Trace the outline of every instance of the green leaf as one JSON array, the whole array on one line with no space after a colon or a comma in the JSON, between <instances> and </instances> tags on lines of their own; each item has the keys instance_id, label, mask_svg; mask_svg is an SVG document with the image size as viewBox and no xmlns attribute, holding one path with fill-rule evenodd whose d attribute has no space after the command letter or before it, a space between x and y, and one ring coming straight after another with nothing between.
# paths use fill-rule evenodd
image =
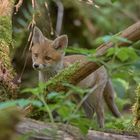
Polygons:
<instances>
[{"instance_id":1,"label":"green leaf","mask_svg":"<svg viewBox=\"0 0 140 140\"><path fill-rule=\"evenodd\" d=\"M40 107L42 106L42 103L40 101L34 100L30 100L26 99L28 100L24 99L19 99L21 100L17 100L17 104L21 107L24 107L30 104L31 104L35 106Z\"/></svg>"},{"instance_id":2,"label":"green leaf","mask_svg":"<svg viewBox=\"0 0 140 140\"><path fill-rule=\"evenodd\" d=\"M105 42L109 42L111 40L112 36L111 35L107 35L103 37L103 41Z\"/></svg>"},{"instance_id":3,"label":"green leaf","mask_svg":"<svg viewBox=\"0 0 140 140\"><path fill-rule=\"evenodd\" d=\"M34 95L38 95L39 93L39 89L37 88L28 88L24 89L20 92L23 93L30 93Z\"/></svg>"},{"instance_id":4,"label":"green leaf","mask_svg":"<svg viewBox=\"0 0 140 140\"><path fill-rule=\"evenodd\" d=\"M115 52L115 48L109 48L107 52L107 56L106 54L107 57L114 55L112 54L115 54L116 50Z\"/></svg>"},{"instance_id":5,"label":"green leaf","mask_svg":"<svg viewBox=\"0 0 140 140\"><path fill-rule=\"evenodd\" d=\"M117 35L114 35L113 38L120 42L123 42L131 44L133 42L131 41L126 38L121 37Z\"/></svg>"},{"instance_id":6,"label":"green leaf","mask_svg":"<svg viewBox=\"0 0 140 140\"><path fill-rule=\"evenodd\" d=\"M132 60L137 60L139 57L135 51L135 49L130 47L127 51L128 51L129 56L131 59Z\"/></svg>"},{"instance_id":7,"label":"green leaf","mask_svg":"<svg viewBox=\"0 0 140 140\"><path fill-rule=\"evenodd\" d=\"M115 47L113 48L108 49L106 56L108 57L111 56L115 55L119 60L123 62L128 60L129 59L133 61L138 59L139 58L136 52L134 51L136 50L130 47L128 48L122 47L120 48L116 47Z\"/></svg>"},{"instance_id":8,"label":"green leaf","mask_svg":"<svg viewBox=\"0 0 140 140\"><path fill-rule=\"evenodd\" d=\"M94 49L92 49L88 50L90 49L85 49L79 48L76 46L68 48L65 50L65 51L69 53L73 53L71 54L75 53L87 55L89 54L93 54L97 51Z\"/></svg>"},{"instance_id":9,"label":"green leaf","mask_svg":"<svg viewBox=\"0 0 140 140\"><path fill-rule=\"evenodd\" d=\"M61 104L62 100L64 102L67 97L68 94L66 94L62 92L51 92L47 95L47 99L54 102L58 104Z\"/></svg>"},{"instance_id":10,"label":"green leaf","mask_svg":"<svg viewBox=\"0 0 140 140\"><path fill-rule=\"evenodd\" d=\"M121 61L123 62L127 60L128 60L129 56L129 54L127 53L128 52L123 49L120 49L119 53L117 54L117 58Z\"/></svg>"},{"instance_id":11,"label":"green leaf","mask_svg":"<svg viewBox=\"0 0 140 140\"><path fill-rule=\"evenodd\" d=\"M71 109L66 106L61 106L58 110L59 115L63 118L67 118L65 117L70 116L70 112L72 112L69 110Z\"/></svg>"},{"instance_id":12,"label":"green leaf","mask_svg":"<svg viewBox=\"0 0 140 140\"><path fill-rule=\"evenodd\" d=\"M61 95L59 93L55 92L52 92L47 95L47 99L50 100L59 99Z\"/></svg>"},{"instance_id":13,"label":"green leaf","mask_svg":"<svg viewBox=\"0 0 140 140\"><path fill-rule=\"evenodd\" d=\"M35 100L23 99L18 99L20 100L16 100L3 102L0 103L0 109L6 108L9 107L18 105L18 106L22 107L26 107L26 106L31 104L35 106L40 107L42 106L42 103L39 101Z\"/></svg>"}]
</instances>

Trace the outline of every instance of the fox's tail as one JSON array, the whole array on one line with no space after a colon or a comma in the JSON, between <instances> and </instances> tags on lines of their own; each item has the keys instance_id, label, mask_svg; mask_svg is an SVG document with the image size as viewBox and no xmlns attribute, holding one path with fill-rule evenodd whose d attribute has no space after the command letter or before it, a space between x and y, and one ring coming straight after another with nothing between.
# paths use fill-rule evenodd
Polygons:
<instances>
[{"instance_id":1,"label":"fox's tail","mask_svg":"<svg viewBox=\"0 0 140 140\"><path fill-rule=\"evenodd\" d=\"M109 80L107 83L105 88L104 91L103 96L104 94L104 98L108 107L112 113L115 117L121 117L121 113L119 112L118 108L115 103L114 98L114 92L115 92L112 85L112 82Z\"/></svg>"}]
</instances>

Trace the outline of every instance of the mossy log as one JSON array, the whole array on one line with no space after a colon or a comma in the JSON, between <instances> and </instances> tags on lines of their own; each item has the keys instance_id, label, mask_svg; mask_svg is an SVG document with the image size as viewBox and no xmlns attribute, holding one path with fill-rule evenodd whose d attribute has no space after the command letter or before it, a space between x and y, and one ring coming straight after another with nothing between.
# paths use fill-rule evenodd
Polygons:
<instances>
[{"instance_id":1,"label":"mossy log","mask_svg":"<svg viewBox=\"0 0 140 140\"><path fill-rule=\"evenodd\" d=\"M0 12L0 101L4 101L10 98L14 98L16 97L17 89L17 85L14 84L13 81L15 74L15 73L12 66L10 56L10 49L12 46L12 22L11 17L12 11L11 13L13 6L13 2L12 0L10 1L6 0L2 0L0 4L0 9L2 9L6 12Z\"/></svg>"}]
</instances>

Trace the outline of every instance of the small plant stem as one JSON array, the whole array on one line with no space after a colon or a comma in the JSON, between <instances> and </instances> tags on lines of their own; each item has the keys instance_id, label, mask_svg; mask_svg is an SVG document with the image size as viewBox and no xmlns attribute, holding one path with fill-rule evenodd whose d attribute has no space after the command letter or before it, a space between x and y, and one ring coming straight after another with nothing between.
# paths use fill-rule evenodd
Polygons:
<instances>
[{"instance_id":1,"label":"small plant stem","mask_svg":"<svg viewBox=\"0 0 140 140\"><path fill-rule=\"evenodd\" d=\"M54 121L51 111L43 97L41 98L40 99L44 105L48 113L49 117L51 121L51 123L55 124L54 123Z\"/></svg>"}]
</instances>

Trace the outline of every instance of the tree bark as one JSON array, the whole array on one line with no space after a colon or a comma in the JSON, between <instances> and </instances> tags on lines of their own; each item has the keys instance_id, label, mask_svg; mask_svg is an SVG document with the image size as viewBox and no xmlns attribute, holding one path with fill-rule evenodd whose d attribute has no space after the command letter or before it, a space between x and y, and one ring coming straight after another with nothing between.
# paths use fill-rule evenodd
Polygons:
<instances>
[{"instance_id":1,"label":"tree bark","mask_svg":"<svg viewBox=\"0 0 140 140\"><path fill-rule=\"evenodd\" d=\"M33 140L51 140L55 139L60 140L97 140L138 140L140 139L140 135L138 133L120 132L102 132L93 130L89 130L85 138L80 132L78 128L69 125L61 124L56 124L54 125L49 123L45 123L31 119L24 118L17 126L17 133L20 134L24 135L30 133L30 138Z\"/></svg>"},{"instance_id":2,"label":"tree bark","mask_svg":"<svg viewBox=\"0 0 140 140\"><path fill-rule=\"evenodd\" d=\"M79 129L75 127L69 125L63 124L58 124L46 123L38 121L31 119L24 118L17 126L17 133L20 134L24 135L30 133L29 139L36 140L85 140L85 139L82 135Z\"/></svg>"},{"instance_id":3,"label":"tree bark","mask_svg":"<svg viewBox=\"0 0 140 140\"><path fill-rule=\"evenodd\" d=\"M134 136L130 135L120 134L109 133L96 131L93 130L89 130L88 134L87 135L87 140L139 140L140 138L140 136L138 134Z\"/></svg>"}]
</instances>

